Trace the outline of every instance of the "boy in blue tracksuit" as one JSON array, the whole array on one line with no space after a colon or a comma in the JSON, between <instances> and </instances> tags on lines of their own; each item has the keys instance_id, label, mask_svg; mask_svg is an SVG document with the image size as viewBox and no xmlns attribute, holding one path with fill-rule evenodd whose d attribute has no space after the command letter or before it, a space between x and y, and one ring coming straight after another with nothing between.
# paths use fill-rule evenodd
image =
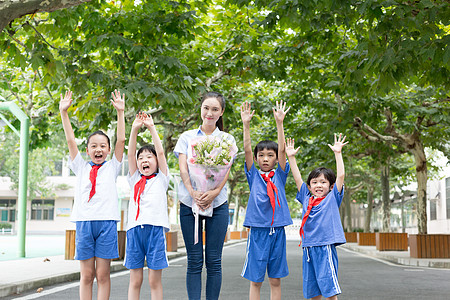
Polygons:
<instances>
[{"instance_id":1,"label":"boy in blue tracksuit","mask_svg":"<svg viewBox=\"0 0 450 300\"><path fill-rule=\"evenodd\" d=\"M254 114L248 101L241 105L241 117L243 124L245 159L245 171L250 188L250 192L244 226L249 227L250 231L247 244L246 257L242 273L243 277L251 281L249 295L249 299L260 299L260 290L267 269L271 293L271 299L281 299L281 279L289 274L286 256L286 239L284 227L293 223L292 222L285 194L285 185L289 170L289 165L286 160L286 151L284 137L283 120L289 109L285 110L286 103L277 103L273 111L276 122L278 135L278 144L272 141L262 141L257 144L253 152L251 148L250 129L250 121ZM259 171L255 166L255 161L258 165Z\"/></svg>"},{"instance_id":2,"label":"boy in blue tracksuit","mask_svg":"<svg viewBox=\"0 0 450 300\"><path fill-rule=\"evenodd\" d=\"M339 207L342 201L344 193L344 181L345 173L342 155L342 148L347 143L340 133L338 139L335 134L335 145L328 145L335 153L337 176L331 169L320 167L313 170L309 175L306 184L302 179L296 161L295 156L299 148L294 149L294 139L288 139L286 143L286 152L298 190L297 199L303 206L303 214L300 232L303 250L303 294L305 298L320 299L324 298L336 300L341 291L338 281L338 261L336 247L346 242L339 214Z\"/></svg>"}]
</instances>

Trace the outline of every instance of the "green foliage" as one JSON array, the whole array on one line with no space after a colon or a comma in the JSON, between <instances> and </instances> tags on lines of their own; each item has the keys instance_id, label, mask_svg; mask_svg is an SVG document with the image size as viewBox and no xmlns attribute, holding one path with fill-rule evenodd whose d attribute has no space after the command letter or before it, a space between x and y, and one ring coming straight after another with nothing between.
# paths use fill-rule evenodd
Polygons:
<instances>
[{"instance_id":1,"label":"green foliage","mask_svg":"<svg viewBox=\"0 0 450 300\"><path fill-rule=\"evenodd\" d=\"M12 224L10 223L6 223L0 222L0 229L10 229L12 228Z\"/></svg>"},{"instance_id":2,"label":"green foliage","mask_svg":"<svg viewBox=\"0 0 450 300\"><path fill-rule=\"evenodd\" d=\"M277 100L287 101L291 108L285 120L286 137L293 137L301 148L297 161L304 177L315 167L322 165L334 168L334 156L327 144L333 143L333 133L343 132L351 143L343 149L347 173L346 186L355 186L364 178L376 181L380 164L390 160L393 180L403 181L413 179L414 165L406 147L400 144L367 143L354 126L355 116L381 134L389 135L390 126L385 116L386 109L392 113L392 125L400 135L417 134L424 147L441 151L449 158L450 119L449 115L450 59L450 11L448 1L301 1L287 0L169 1L156 0L134 5L133 1L117 2L94 1L72 8L45 14L28 15L14 21L0 35L0 48L4 54L0 59L0 94L9 101L15 101L31 118L31 150L53 146L54 138L62 133L58 110L59 94L70 88L74 93L74 102L69 112L76 137L83 140L89 133L97 129L114 130L116 115L108 97L115 88L126 94L126 121L130 124L138 111L152 112L166 150L169 166L175 168L178 160L171 153L180 133L199 125L199 97L206 90L216 90L223 93L227 99L224 117L225 129L236 138L238 147L242 149L242 128L239 114L241 102L250 101L256 113L251 125L253 146L261 139L276 139L276 129L271 110ZM238 155L230 176L234 191L242 195L248 188L243 171L243 155ZM295 198L295 185L290 178L287 185L288 200ZM297 211L298 205L292 199L291 208ZM364 202L364 195L360 193L358 201ZM144 134L142 142L149 140Z\"/></svg>"}]
</instances>

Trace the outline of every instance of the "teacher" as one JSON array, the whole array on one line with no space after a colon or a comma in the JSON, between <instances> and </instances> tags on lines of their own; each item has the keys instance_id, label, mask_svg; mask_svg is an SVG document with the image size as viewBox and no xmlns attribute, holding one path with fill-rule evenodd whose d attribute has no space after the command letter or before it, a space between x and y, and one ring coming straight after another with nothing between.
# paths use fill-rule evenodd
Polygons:
<instances>
[{"instance_id":1,"label":"teacher","mask_svg":"<svg viewBox=\"0 0 450 300\"><path fill-rule=\"evenodd\" d=\"M174 149L174 153L178 157L181 181L179 187L180 213L180 222L187 253L187 268L186 283L189 300L201 300L201 277L205 257L207 275L206 288L206 300L213 300L219 298L222 280L222 251L228 225L229 215L226 186L230 169L220 184L214 189L204 192L196 191L193 187L189 173L188 162L192 155L191 146L191 140L204 136L225 138L235 146L235 140L233 136L223 131L223 122L222 117L225 107L225 99L219 92L209 92L202 96L200 113L202 124L199 128L186 131L181 135ZM205 255L203 255L202 224L204 219L205 223ZM196 219L192 209L194 203L201 209L196 224ZM213 207L212 216L202 216L202 211ZM198 243L194 240L196 226L197 230Z\"/></svg>"}]
</instances>

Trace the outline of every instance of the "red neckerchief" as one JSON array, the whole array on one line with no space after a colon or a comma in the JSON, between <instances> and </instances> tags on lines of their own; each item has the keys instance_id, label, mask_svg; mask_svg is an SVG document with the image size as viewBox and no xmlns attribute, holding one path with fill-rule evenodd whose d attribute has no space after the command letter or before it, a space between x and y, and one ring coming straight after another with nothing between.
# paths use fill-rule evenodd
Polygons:
<instances>
[{"instance_id":1,"label":"red neckerchief","mask_svg":"<svg viewBox=\"0 0 450 300\"><path fill-rule=\"evenodd\" d=\"M325 197L314 198L312 195L309 200L308 206L305 215L303 216L301 226L299 231L300 235L300 238L304 237L304 232L303 228L310 213L313 206L316 206L320 204L321 202ZM299 245L300 247L301 245L301 240Z\"/></svg>"},{"instance_id":2,"label":"red neckerchief","mask_svg":"<svg viewBox=\"0 0 450 300\"><path fill-rule=\"evenodd\" d=\"M275 199L274 190L277 195L278 203L278 205L281 207L278 196L278 193L277 188L274 183L270 180L274 175L275 174L274 171L270 171L268 175L262 174L261 175L264 180L267 184L267 193L269 197L271 206L272 206L273 215L272 216L272 221L271 225L273 225L274 220L275 206Z\"/></svg>"},{"instance_id":3,"label":"red neckerchief","mask_svg":"<svg viewBox=\"0 0 450 300\"><path fill-rule=\"evenodd\" d=\"M100 165L92 163L91 165L92 165L90 172L89 179L91 183L92 186L91 189L89 196L88 203L96 192L95 186L96 188L96 179L98 171L98 169L104 164L100 164Z\"/></svg>"},{"instance_id":4,"label":"red neckerchief","mask_svg":"<svg viewBox=\"0 0 450 300\"><path fill-rule=\"evenodd\" d=\"M141 179L135 184L134 189L134 198L135 204L137 201L137 210L136 219L137 221L140 211L140 198L145 188L146 181L156 176L156 173L153 174L149 176L147 176L141 175Z\"/></svg>"}]
</instances>

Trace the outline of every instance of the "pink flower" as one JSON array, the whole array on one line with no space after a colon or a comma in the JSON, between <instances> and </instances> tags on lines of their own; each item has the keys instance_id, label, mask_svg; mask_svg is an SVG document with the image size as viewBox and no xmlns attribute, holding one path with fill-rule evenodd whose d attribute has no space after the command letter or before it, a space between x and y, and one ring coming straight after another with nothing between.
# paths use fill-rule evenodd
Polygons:
<instances>
[{"instance_id":1,"label":"pink flower","mask_svg":"<svg viewBox=\"0 0 450 300\"><path fill-rule=\"evenodd\" d=\"M189 163L194 164L196 163L196 160L194 158L190 158L189 161Z\"/></svg>"}]
</instances>

